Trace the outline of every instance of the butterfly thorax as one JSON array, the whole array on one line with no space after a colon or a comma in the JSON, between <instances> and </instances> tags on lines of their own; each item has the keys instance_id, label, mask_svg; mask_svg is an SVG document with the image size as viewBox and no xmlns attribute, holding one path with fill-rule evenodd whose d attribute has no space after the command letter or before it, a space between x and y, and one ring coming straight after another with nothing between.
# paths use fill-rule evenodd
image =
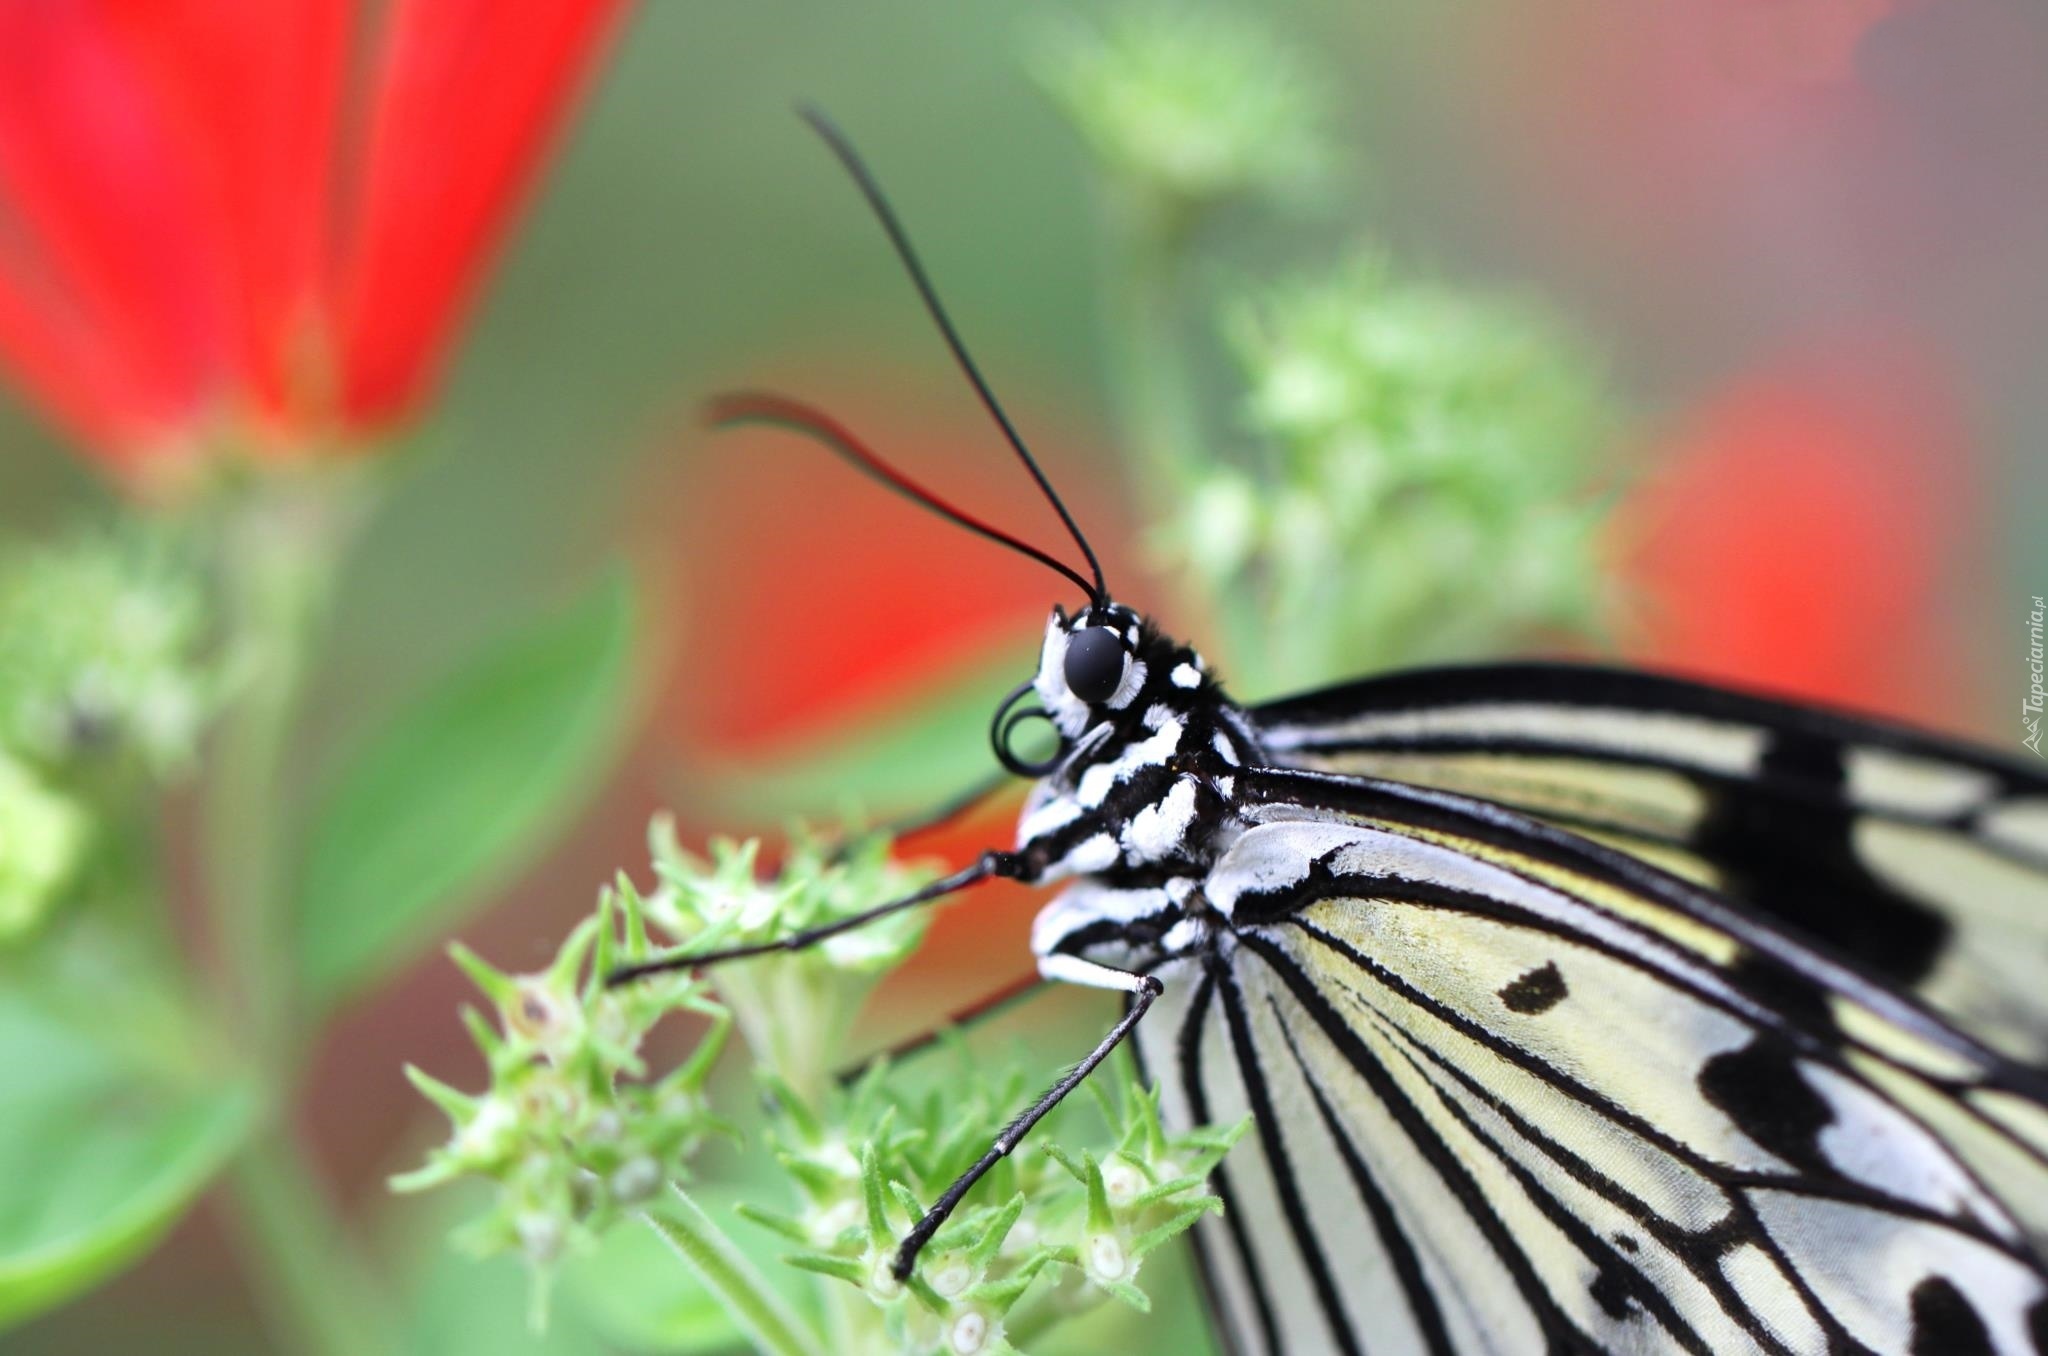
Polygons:
<instances>
[{"instance_id":1,"label":"butterfly thorax","mask_svg":"<svg viewBox=\"0 0 2048 1356\"><path fill-rule=\"evenodd\" d=\"M1082 955L1106 946L1118 961L1153 942L1177 950L1207 934L1209 925L1197 886L1244 827L1236 814L1238 775L1258 758L1251 728L1196 651L1172 639L1129 609L1114 605L1069 619L1056 609L1048 625L1034 692L1063 740L1060 760L1035 784L1020 821L1016 846L1039 882L1073 878L1074 884L1042 912L1034 928L1034 949ZM1067 681L1067 648L1075 632L1091 626L1114 629L1125 649L1122 677L1106 700L1091 703L1076 698Z\"/></svg>"}]
</instances>

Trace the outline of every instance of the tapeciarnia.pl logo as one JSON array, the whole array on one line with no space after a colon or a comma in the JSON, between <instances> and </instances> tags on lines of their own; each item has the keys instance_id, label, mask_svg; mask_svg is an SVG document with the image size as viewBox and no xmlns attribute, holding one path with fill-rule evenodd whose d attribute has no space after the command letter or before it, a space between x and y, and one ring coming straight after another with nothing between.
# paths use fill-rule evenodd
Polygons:
<instances>
[{"instance_id":1,"label":"tapeciarnia.pl logo","mask_svg":"<svg viewBox=\"0 0 2048 1356\"><path fill-rule=\"evenodd\" d=\"M2029 616L2029 637L2028 664L2030 676L2029 689L2022 706L2022 718L2026 733L2021 742L2038 756L2044 756L2042 745L2042 719L2045 699L2048 695L2044 690L2044 614L2048 614L2048 604L2040 594L2032 597L2032 609Z\"/></svg>"}]
</instances>

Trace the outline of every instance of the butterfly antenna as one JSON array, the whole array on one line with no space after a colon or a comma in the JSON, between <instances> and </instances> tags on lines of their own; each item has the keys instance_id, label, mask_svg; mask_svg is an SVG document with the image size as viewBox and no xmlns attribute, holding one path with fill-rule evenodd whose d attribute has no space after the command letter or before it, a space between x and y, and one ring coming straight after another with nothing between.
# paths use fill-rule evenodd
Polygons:
<instances>
[{"instance_id":1,"label":"butterfly antenna","mask_svg":"<svg viewBox=\"0 0 2048 1356\"><path fill-rule=\"evenodd\" d=\"M1086 559L1095 583L1083 586L1098 606L1106 604L1109 595L1100 562L1080 528L1027 447L968 352L961 337L944 308L906 232L876 180L842 131L821 111L810 105L799 105L798 113L818 134L849 173L883 227L922 300L961 369L975 389L981 401L1068 530Z\"/></svg>"},{"instance_id":2,"label":"butterfly antenna","mask_svg":"<svg viewBox=\"0 0 2048 1356\"><path fill-rule=\"evenodd\" d=\"M1048 553L952 505L884 461L839 421L814 407L774 394L743 392L714 398L706 408L705 421L716 429L758 424L779 427L809 436L879 482L967 530L1028 557L1056 571L1086 593L1099 598L1098 588L1072 568Z\"/></svg>"}]
</instances>

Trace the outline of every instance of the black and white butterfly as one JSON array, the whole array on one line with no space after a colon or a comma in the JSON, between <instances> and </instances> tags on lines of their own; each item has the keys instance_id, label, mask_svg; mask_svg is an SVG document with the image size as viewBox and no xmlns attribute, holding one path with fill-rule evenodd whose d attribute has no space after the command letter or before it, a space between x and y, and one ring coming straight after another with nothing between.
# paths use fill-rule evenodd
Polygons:
<instances>
[{"instance_id":1,"label":"black and white butterfly","mask_svg":"<svg viewBox=\"0 0 2048 1356\"><path fill-rule=\"evenodd\" d=\"M2048 1353L2048 776L1985 751L1884 724L1638 672L1542 663L1405 672L1254 708L1234 703L1198 653L1112 598L1090 548L973 367L893 215L842 137L812 118L870 198L961 365L1088 560L1087 574L946 504L884 464L830 418L775 397L737 397L719 417L798 426L934 511L1055 568L1087 596L1076 613L1053 609L1035 676L998 711L993 742L1006 767L1033 778L1015 844L909 898L772 946L662 960L615 977L792 947L995 877L1067 885L1037 916L1032 942L1043 977L1123 992L1125 1012L1099 1046L1018 1120L902 1244L899 1273L978 1178L1129 1034L1173 1121L1255 1125L1214 1176L1227 1213L1197 1231L1204 1272L1227 1340L1242 1353L1911 1353ZM1014 732L1029 714L1051 722L1058 749L1038 762L1016 752Z\"/></svg>"}]
</instances>

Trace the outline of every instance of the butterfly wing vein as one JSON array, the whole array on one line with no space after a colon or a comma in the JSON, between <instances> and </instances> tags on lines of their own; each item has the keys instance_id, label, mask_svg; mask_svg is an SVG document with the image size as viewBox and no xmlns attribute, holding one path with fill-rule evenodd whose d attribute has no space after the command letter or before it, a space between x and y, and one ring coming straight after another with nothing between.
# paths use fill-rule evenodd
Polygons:
<instances>
[{"instance_id":1,"label":"butterfly wing vein","mask_svg":"<svg viewBox=\"0 0 2048 1356\"><path fill-rule=\"evenodd\" d=\"M1361 819L1356 806L1316 808L1317 781L1271 793L1277 816L1251 829L1211 872L1208 895L1232 909L1231 940L1186 961L1140 1038L1171 1117L1188 1122L1254 1118L1254 1132L1217 1174L1228 1213L1204 1228L1202 1249L1223 1322L1243 1351L1503 1354L1550 1350L1797 1353L1932 1350L2035 1351L2048 1318L2040 1267L2012 1200L2048 1201L2048 1158L1970 1097L1987 1093L1999 1069L1947 1050L1940 1078L1876 1040L1794 1021L1727 977L1732 957L1688 949L1674 900L1651 893L1618 912L1614 889L1533 853L1525 860L1443 832ZM1298 858L1297 878L1276 879L1272 864ZM1865 1033L1899 1034L1868 1016ZM1332 817L1352 826L1333 841Z\"/></svg>"}]
</instances>

